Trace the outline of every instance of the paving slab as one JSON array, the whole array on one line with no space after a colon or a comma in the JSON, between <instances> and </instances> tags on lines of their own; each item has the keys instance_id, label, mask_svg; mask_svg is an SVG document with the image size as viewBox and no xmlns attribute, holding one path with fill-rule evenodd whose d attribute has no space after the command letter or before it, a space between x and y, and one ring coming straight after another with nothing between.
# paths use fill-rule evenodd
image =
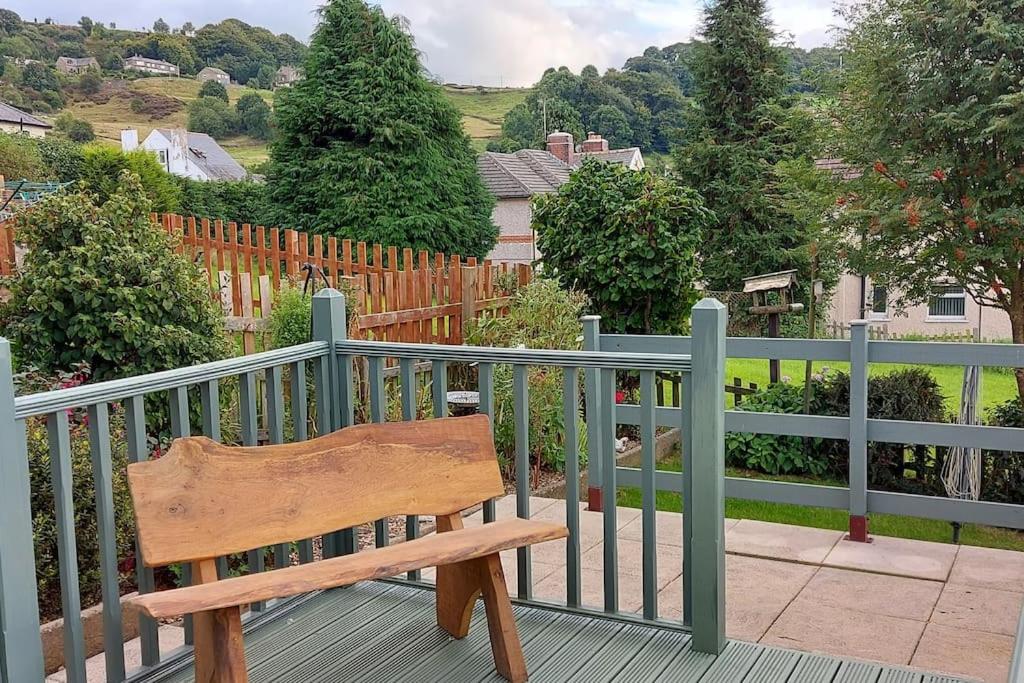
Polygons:
<instances>
[{"instance_id":1,"label":"paving slab","mask_svg":"<svg viewBox=\"0 0 1024 683\"><path fill-rule=\"evenodd\" d=\"M584 607L600 610L604 609L604 574L601 568L583 566L581 570L581 601ZM640 610L643 604L642 583L634 576L620 570L618 576L619 610L623 612L635 612ZM534 585L534 598L562 605L566 604L567 583L564 568L559 571L551 574Z\"/></svg>"},{"instance_id":2,"label":"paving slab","mask_svg":"<svg viewBox=\"0 0 1024 683\"><path fill-rule=\"evenodd\" d=\"M618 554L618 571L626 575L631 583L642 583L643 569L643 544L638 541L619 539L617 548ZM657 571L659 588L663 588L682 574L682 548L678 546L660 545L657 549ZM604 545L600 544L581 554L581 567L589 569L603 570L604 561Z\"/></svg>"},{"instance_id":3,"label":"paving slab","mask_svg":"<svg viewBox=\"0 0 1024 683\"><path fill-rule=\"evenodd\" d=\"M963 584L1016 592L1024 592L1024 553L997 549L962 546L949 576L949 582L955 584Z\"/></svg>"},{"instance_id":4,"label":"paving slab","mask_svg":"<svg viewBox=\"0 0 1024 683\"><path fill-rule=\"evenodd\" d=\"M656 538L658 544L683 546L682 532L682 515L679 513L663 511L656 511ZM640 517L620 528L619 537L623 539L638 541L643 541L643 524L642 512ZM723 526L727 532L739 522L739 520L726 518Z\"/></svg>"},{"instance_id":5,"label":"paving slab","mask_svg":"<svg viewBox=\"0 0 1024 683\"><path fill-rule=\"evenodd\" d=\"M1024 594L1008 591L956 584L947 584L943 590L931 618L933 623L979 631L1015 636L1024 598Z\"/></svg>"},{"instance_id":6,"label":"paving slab","mask_svg":"<svg viewBox=\"0 0 1024 683\"><path fill-rule=\"evenodd\" d=\"M158 635L161 653L165 655L184 645L184 629L180 627L171 625L162 625L158 630ZM105 655L100 653L86 660L86 683L106 683L106 668ZM125 643L124 649L126 672L130 673L142 667L141 648L141 640L136 638ZM45 678L46 683L66 683L67 679L66 671L62 669Z\"/></svg>"},{"instance_id":7,"label":"paving slab","mask_svg":"<svg viewBox=\"0 0 1024 683\"><path fill-rule=\"evenodd\" d=\"M957 554L958 546L939 543L879 536L874 536L871 543L861 543L845 540L839 541L822 563L827 566L938 581L945 581L949 575Z\"/></svg>"},{"instance_id":8,"label":"paving slab","mask_svg":"<svg viewBox=\"0 0 1024 683\"><path fill-rule=\"evenodd\" d=\"M925 626L925 622L869 613L842 607L823 605L813 600L800 596L790 604L762 638L760 643L843 657L850 657L897 665L905 665L910 662Z\"/></svg>"},{"instance_id":9,"label":"paving slab","mask_svg":"<svg viewBox=\"0 0 1024 683\"><path fill-rule=\"evenodd\" d=\"M942 591L943 584L939 582L826 567L822 567L801 591L800 598L812 601L816 604L838 607L883 615L924 621L928 621Z\"/></svg>"},{"instance_id":10,"label":"paving slab","mask_svg":"<svg viewBox=\"0 0 1024 683\"><path fill-rule=\"evenodd\" d=\"M751 520L741 520L726 532L726 551L732 553L805 563L820 564L843 536L842 532Z\"/></svg>"},{"instance_id":11,"label":"paving slab","mask_svg":"<svg viewBox=\"0 0 1024 683\"><path fill-rule=\"evenodd\" d=\"M809 565L776 561L736 555L726 555L726 631L729 638L755 642L760 639L788 605L801 591L818 569ZM682 619L682 577L679 577L659 592L659 614L665 618Z\"/></svg>"},{"instance_id":12,"label":"paving slab","mask_svg":"<svg viewBox=\"0 0 1024 683\"><path fill-rule=\"evenodd\" d=\"M1014 641L1013 637L1004 635L987 633L933 623L927 626L911 662L911 666L930 671L972 678L989 683L1002 683L1007 680Z\"/></svg>"}]
</instances>

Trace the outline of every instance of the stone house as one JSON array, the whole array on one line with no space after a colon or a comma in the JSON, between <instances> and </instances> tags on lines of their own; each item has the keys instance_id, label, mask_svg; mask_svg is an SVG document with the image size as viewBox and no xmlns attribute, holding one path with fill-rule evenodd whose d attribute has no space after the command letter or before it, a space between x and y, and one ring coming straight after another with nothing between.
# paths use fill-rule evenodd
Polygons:
<instances>
[{"instance_id":1,"label":"stone house","mask_svg":"<svg viewBox=\"0 0 1024 683\"><path fill-rule=\"evenodd\" d=\"M208 66L202 69L196 76L197 81L202 83L208 81L215 81L220 83L226 87L230 85L230 77L228 73L218 68Z\"/></svg>"},{"instance_id":2,"label":"stone house","mask_svg":"<svg viewBox=\"0 0 1024 683\"><path fill-rule=\"evenodd\" d=\"M132 70L155 75L174 76L180 76L180 70L178 66L165 61L147 58L137 55L125 59L124 66L124 70Z\"/></svg>"},{"instance_id":3,"label":"stone house","mask_svg":"<svg viewBox=\"0 0 1024 683\"><path fill-rule=\"evenodd\" d=\"M79 75L91 70L99 71L100 67L96 59L92 57L86 57L80 58L63 56L58 58L55 65L57 70L63 73L71 75Z\"/></svg>"}]
</instances>

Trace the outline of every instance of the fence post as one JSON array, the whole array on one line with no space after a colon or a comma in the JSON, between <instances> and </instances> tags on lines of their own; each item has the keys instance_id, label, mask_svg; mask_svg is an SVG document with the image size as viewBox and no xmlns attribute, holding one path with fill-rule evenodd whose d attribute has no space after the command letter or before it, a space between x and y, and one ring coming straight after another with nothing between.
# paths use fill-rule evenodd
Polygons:
<instances>
[{"instance_id":1,"label":"fence post","mask_svg":"<svg viewBox=\"0 0 1024 683\"><path fill-rule=\"evenodd\" d=\"M8 446L0 457L0 573L0 681L42 681L44 677L34 558L27 447L24 423L15 419L14 392L11 349L8 340L0 339L0 438Z\"/></svg>"},{"instance_id":2,"label":"fence post","mask_svg":"<svg viewBox=\"0 0 1024 683\"><path fill-rule=\"evenodd\" d=\"M477 285L478 267L462 266L461 269L462 281L461 292L461 327L464 339L469 326L476 316L477 290Z\"/></svg>"},{"instance_id":3,"label":"fence post","mask_svg":"<svg viewBox=\"0 0 1024 683\"><path fill-rule=\"evenodd\" d=\"M603 512L602 467L602 450L605 445L601 438L601 403L603 399L600 388L599 371L595 369L585 369L585 407L588 436L586 445L587 453L587 499L589 511ZM591 315L582 317L584 350L589 351L600 351L600 316Z\"/></svg>"},{"instance_id":4,"label":"fence post","mask_svg":"<svg viewBox=\"0 0 1024 683\"><path fill-rule=\"evenodd\" d=\"M868 382L868 322L864 320L854 320L850 326L850 362L851 360L849 423L850 427L849 446L849 479L850 497L849 520L849 541L868 542L867 492L868 484L867 428Z\"/></svg>"},{"instance_id":5,"label":"fence post","mask_svg":"<svg viewBox=\"0 0 1024 683\"><path fill-rule=\"evenodd\" d=\"M354 423L354 414L352 360L351 356L337 354L333 343L347 339L347 322L345 296L337 290L327 287L314 295L312 305L312 337L314 341L327 341L331 346L328 353L328 370L326 377L329 387L317 387L317 396L326 396L331 418L326 422L332 432ZM330 557L355 552L355 539L353 530L347 529L324 536L324 557Z\"/></svg>"},{"instance_id":6,"label":"fence post","mask_svg":"<svg viewBox=\"0 0 1024 683\"><path fill-rule=\"evenodd\" d=\"M683 497L692 501L690 553L684 560L684 572L691 572L689 585L701 587L692 597L692 641L694 650L717 655L725 648L725 568L724 513L725 355L727 308L715 299L704 299L695 306L692 312L691 384L693 401L689 414L691 423L682 425L683 431L691 434L691 477Z\"/></svg>"}]
</instances>

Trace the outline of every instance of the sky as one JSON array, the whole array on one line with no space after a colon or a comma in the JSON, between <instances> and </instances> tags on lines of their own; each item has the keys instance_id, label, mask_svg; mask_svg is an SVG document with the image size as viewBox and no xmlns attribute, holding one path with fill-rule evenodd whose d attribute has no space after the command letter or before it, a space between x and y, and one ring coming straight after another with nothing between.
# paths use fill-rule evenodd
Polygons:
<instances>
[{"instance_id":1,"label":"sky","mask_svg":"<svg viewBox=\"0 0 1024 683\"><path fill-rule=\"evenodd\" d=\"M407 18L429 70L449 82L493 86L521 86L533 84L548 66L567 66L577 71L589 63L603 70L621 67L625 60L652 45L662 46L694 38L700 19L702 0L377 0L388 14L401 14ZM189 20L195 26L232 17L307 41L316 25L316 8L323 0L290 0L286 2L261 0L140 0L129 4L121 0L93 0L87 4L89 17L124 28L147 28L160 16L174 28ZM836 21L832 11L832 0L768 0L775 28L798 46L807 48L830 43L830 28ZM75 23L83 12L80 0L45 0L41 5L32 0L0 0L1 5L17 12L26 19L51 17L59 23Z\"/></svg>"}]
</instances>

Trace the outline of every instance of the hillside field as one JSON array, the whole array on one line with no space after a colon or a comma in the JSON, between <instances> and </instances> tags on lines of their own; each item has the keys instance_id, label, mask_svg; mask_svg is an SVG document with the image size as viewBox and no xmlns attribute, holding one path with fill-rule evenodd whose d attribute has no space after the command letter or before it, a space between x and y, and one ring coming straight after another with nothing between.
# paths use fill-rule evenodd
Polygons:
<instances>
[{"instance_id":1,"label":"hillside field","mask_svg":"<svg viewBox=\"0 0 1024 683\"><path fill-rule=\"evenodd\" d=\"M104 84L103 99L110 95L105 104L87 100L73 102L67 108L74 116L89 121L93 126L99 139L110 144L120 145L120 130L127 128L136 128L142 140L155 128L185 128L187 120L187 105L198 97L199 82L186 78L151 77L130 81L108 81ZM477 151L484 151L489 140L500 136L502 122L506 113L526 98L530 91L526 89L488 89L471 86L445 86L444 93L463 115L464 127ZM244 136L240 136L220 141L226 151L246 167L266 161L268 154L266 144ZM160 118L133 112L130 106L135 94L167 96L179 101L183 105L180 109ZM232 104L250 89L232 84L228 89ZM269 91L258 91L269 103L273 104L273 93Z\"/></svg>"}]
</instances>

